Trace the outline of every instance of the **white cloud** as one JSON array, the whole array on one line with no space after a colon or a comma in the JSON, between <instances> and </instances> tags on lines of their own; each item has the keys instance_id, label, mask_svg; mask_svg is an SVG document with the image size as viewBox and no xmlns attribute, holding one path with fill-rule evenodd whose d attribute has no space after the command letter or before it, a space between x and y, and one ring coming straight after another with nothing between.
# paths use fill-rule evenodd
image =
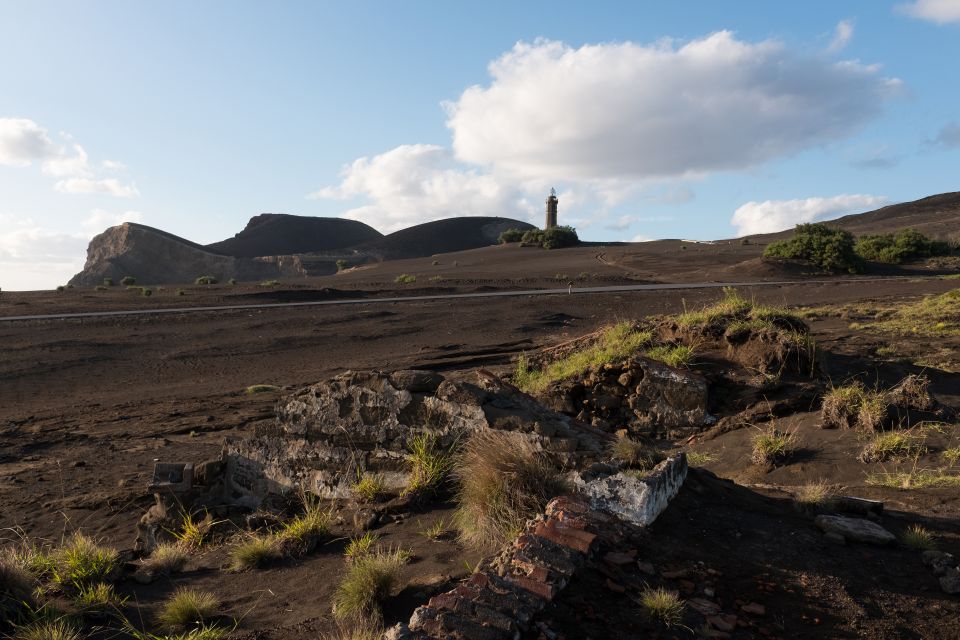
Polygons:
<instances>
[{"instance_id":1,"label":"white cloud","mask_svg":"<svg viewBox=\"0 0 960 640\"><path fill-rule=\"evenodd\" d=\"M66 233L37 225L31 218L6 214L0 216L4 231L0 236L0 288L11 290L49 289L64 283L83 267L88 236L80 233Z\"/></svg>"},{"instance_id":2,"label":"white cloud","mask_svg":"<svg viewBox=\"0 0 960 640\"><path fill-rule=\"evenodd\" d=\"M814 197L805 199L754 201L748 202L736 209L730 223L737 227L737 236L776 232L788 229L796 224L813 222L855 212L860 212L878 207L886 203L886 198L882 196L855 194L845 194L831 197Z\"/></svg>"},{"instance_id":3,"label":"white cloud","mask_svg":"<svg viewBox=\"0 0 960 640\"><path fill-rule=\"evenodd\" d=\"M54 153L54 146L44 129L31 120L19 118L5 118L0 118L0 165L11 166L28 166L34 161L44 160Z\"/></svg>"},{"instance_id":4,"label":"white cloud","mask_svg":"<svg viewBox=\"0 0 960 640\"><path fill-rule=\"evenodd\" d=\"M960 0L915 0L907 4L899 5L898 9L915 18L931 21L939 24L943 24L953 22L960 22Z\"/></svg>"},{"instance_id":5,"label":"white cloud","mask_svg":"<svg viewBox=\"0 0 960 640\"><path fill-rule=\"evenodd\" d=\"M54 186L57 192L73 194L104 194L124 198L139 197L140 193L134 183L124 184L115 179L94 179L77 177L58 181Z\"/></svg>"},{"instance_id":6,"label":"white cloud","mask_svg":"<svg viewBox=\"0 0 960 640\"><path fill-rule=\"evenodd\" d=\"M960 124L954 123L949 123L940 129L938 135L932 140L928 142L934 146L941 147L947 149L960 148Z\"/></svg>"},{"instance_id":7,"label":"white cloud","mask_svg":"<svg viewBox=\"0 0 960 640\"><path fill-rule=\"evenodd\" d=\"M635 236L629 241L634 243L643 242L647 242L652 241L655 239L644 235L640 234Z\"/></svg>"},{"instance_id":8,"label":"white cloud","mask_svg":"<svg viewBox=\"0 0 960 640\"><path fill-rule=\"evenodd\" d=\"M852 21L848 20L842 20L836 25L833 38L827 48L828 53L837 53L844 49L853 37L854 29Z\"/></svg>"},{"instance_id":9,"label":"white cloud","mask_svg":"<svg viewBox=\"0 0 960 640\"><path fill-rule=\"evenodd\" d=\"M521 212L532 212L532 203L527 203L519 188L490 174L462 167L453 158L449 149L434 145L417 144L399 146L380 155L358 159L343 169L340 185L321 189L308 197L322 199L347 199L362 197L372 202L347 212L344 217L367 222L385 233L436 218L475 215L494 215L511 217Z\"/></svg>"},{"instance_id":10,"label":"white cloud","mask_svg":"<svg viewBox=\"0 0 960 640\"><path fill-rule=\"evenodd\" d=\"M635 181L668 177L697 176L716 171L744 168L851 134L877 113L898 82L880 77L877 67L850 61L835 62L794 53L776 41L743 42L726 30L679 46L668 40L649 45L626 43L587 45L576 49L560 42L539 40L531 44L522 42L490 64L491 84L467 88L457 101L445 105L457 159L523 178L564 181L583 181L618 178Z\"/></svg>"},{"instance_id":11,"label":"white cloud","mask_svg":"<svg viewBox=\"0 0 960 640\"><path fill-rule=\"evenodd\" d=\"M65 133L60 134L68 146L53 144L46 129L31 120L22 118L0 118L0 165L19 167L26 167L36 161L40 163L44 174L63 179L56 182L53 188L62 193L97 193L127 198L139 196L139 192L134 184L123 184L115 179L96 179L96 173L90 165L88 155L82 146L73 142L73 137ZM115 161L105 160L99 165L105 170L117 171L125 166Z\"/></svg>"},{"instance_id":12,"label":"white cloud","mask_svg":"<svg viewBox=\"0 0 960 640\"><path fill-rule=\"evenodd\" d=\"M141 222L143 218L142 213L137 211L127 211L117 214L101 209L93 209L88 217L81 222L84 229L98 233L108 228L127 222Z\"/></svg>"}]
</instances>

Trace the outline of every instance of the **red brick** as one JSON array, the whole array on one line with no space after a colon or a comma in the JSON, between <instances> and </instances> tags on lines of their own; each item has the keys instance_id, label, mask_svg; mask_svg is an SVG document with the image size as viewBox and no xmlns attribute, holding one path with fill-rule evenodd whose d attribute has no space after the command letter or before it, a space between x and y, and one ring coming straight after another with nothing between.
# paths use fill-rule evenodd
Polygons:
<instances>
[{"instance_id":1,"label":"red brick","mask_svg":"<svg viewBox=\"0 0 960 640\"><path fill-rule=\"evenodd\" d=\"M507 576L505 579L509 582L548 601L552 600L555 594L554 587L547 583L534 580L521 576Z\"/></svg>"},{"instance_id":2,"label":"red brick","mask_svg":"<svg viewBox=\"0 0 960 640\"><path fill-rule=\"evenodd\" d=\"M549 520L546 522L537 524L534 530L535 534L563 546L585 553L589 552L591 544L597 535L582 530L567 528L561 525L555 520Z\"/></svg>"},{"instance_id":3,"label":"red brick","mask_svg":"<svg viewBox=\"0 0 960 640\"><path fill-rule=\"evenodd\" d=\"M484 573L479 571L472 575L467 581L467 585L478 590L486 588L490 583L490 578Z\"/></svg>"},{"instance_id":4,"label":"red brick","mask_svg":"<svg viewBox=\"0 0 960 640\"><path fill-rule=\"evenodd\" d=\"M549 576L549 569L515 558L511 559L511 564L522 572L525 576L538 581L545 582Z\"/></svg>"},{"instance_id":5,"label":"red brick","mask_svg":"<svg viewBox=\"0 0 960 640\"><path fill-rule=\"evenodd\" d=\"M429 601L427 606L439 610L445 609L451 611L457 611L461 598L453 593L448 592L432 597Z\"/></svg>"}]
</instances>

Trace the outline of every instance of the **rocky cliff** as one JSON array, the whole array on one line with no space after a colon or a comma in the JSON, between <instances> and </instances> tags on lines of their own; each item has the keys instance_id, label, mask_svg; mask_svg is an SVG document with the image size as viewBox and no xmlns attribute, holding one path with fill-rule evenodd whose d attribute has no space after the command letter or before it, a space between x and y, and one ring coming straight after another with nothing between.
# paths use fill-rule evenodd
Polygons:
<instances>
[{"instance_id":1,"label":"rocky cliff","mask_svg":"<svg viewBox=\"0 0 960 640\"><path fill-rule=\"evenodd\" d=\"M134 276L139 284L191 283L199 276L210 275L222 281L232 278L251 280L282 275L298 275L296 261L257 261L216 254L197 244L154 228L133 223L125 223L108 229L91 240L84 269L69 281L76 286L95 286L108 277L117 282L125 276Z\"/></svg>"}]
</instances>

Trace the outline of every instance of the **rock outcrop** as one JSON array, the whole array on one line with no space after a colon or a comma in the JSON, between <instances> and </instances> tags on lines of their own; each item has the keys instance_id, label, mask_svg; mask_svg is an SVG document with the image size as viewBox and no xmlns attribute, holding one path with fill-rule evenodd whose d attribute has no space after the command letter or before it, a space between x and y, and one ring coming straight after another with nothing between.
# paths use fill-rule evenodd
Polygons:
<instances>
[{"instance_id":1,"label":"rock outcrop","mask_svg":"<svg viewBox=\"0 0 960 640\"><path fill-rule=\"evenodd\" d=\"M225 446L226 478L231 500L255 506L268 495L304 489L326 498L348 497L359 472L378 474L390 490L403 489L410 473L405 459L412 437L428 434L442 447L449 447L468 434L483 429L502 429L522 433L561 467L578 468L602 458L611 437L570 417L550 409L491 374L480 369L476 383L451 381L429 371L349 372L297 392L277 405L277 423L257 431L252 437L227 439Z\"/></svg>"},{"instance_id":2,"label":"rock outcrop","mask_svg":"<svg viewBox=\"0 0 960 640\"><path fill-rule=\"evenodd\" d=\"M293 261L261 262L217 254L187 240L147 226L128 222L108 229L91 240L84 269L69 281L76 286L96 286L109 277L116 283L125 276L135 277L138 284L192 283L198 276L211 275L223 281L233 278L240 280L254 280L285 275L302 275Z\"/></svg>"}]
</instances>

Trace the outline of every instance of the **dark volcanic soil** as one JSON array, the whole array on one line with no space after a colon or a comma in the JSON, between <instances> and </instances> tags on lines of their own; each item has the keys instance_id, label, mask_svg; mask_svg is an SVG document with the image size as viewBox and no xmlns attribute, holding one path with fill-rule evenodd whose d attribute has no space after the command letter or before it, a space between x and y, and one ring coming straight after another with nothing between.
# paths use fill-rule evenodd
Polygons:
<instances>
[{"instance_id":1,"label":"dark volcanic soil","mask_svg":"<svg viewBox=\"0 0 960 640\"><path fill-rule=\"evenodd\" d=\"M151 500L144 487L155 460L197 462L217 456L223 436L249 433L257 424L272 421L276 393L246 395L246 386L267 382L290 390L347 369L423 368L460 372L482 366L505 371L516 354L567 339L614 321L698 307L718 296L716 289L679 291L393 303L181 314L155 316L0 323L0 528L53 540L79 527L119 548L130 548L135 524ZM849 493L887 500L893 531L918 520L941 536L941 547L960 556L960 500L957 489L894 490L865 486L865 466L850 459L860 444L852 432L817 430L813 411L792 417L810 455L773 470L748 465L750 429L740 429L693 443L691 450L712 455L705 467L753 489L700 475L637 545L659 573L619 578L682 586L662 573L698 565L694 573L715 569L718 598L735 612L738 599L766 605L767 617L740 629L738 638L769 634L785 637L957 637L958 601L942 595L913 552L855 547L825 547L808 517L793 511L776 485L793 486L822 479L843 484ZM148 300L125 291L1 294L0 315L293 299L328 287L367 296L432 287L461 292L489 286L524 288L568 281L586 272L584 281L595 284L650 280L693 281L744 279L725 269L758 248L738 245L681 248L662 242L663 253L640 256L628 247L578 249L569 253L500 247L423 260L381 264L294 287L191 287L183 297L163 292ZM176 581L216 591L230 615L242 619L237 633L273 638L296 638L332 628L328 596L343 565L342 541L322 548L301 562L254 573L223 574L224 550L214 549L197 556ZM413 548L419 560L406 569L407 592L388 607L388 620L402 619L428 594L467 572L464 564L478 559L452 541L428 542L419 531L450 511L448 506L384 529L384 541ZM605 573L585 573L542 619L567 638L627 637L635 607L626 595L606 598ZM957 280L891 278L868 285L839 278L827 283L803 283L741 289L744 294L772 304L834 305L868 301L894 302L956 288ZM850 329L847 322L829 316L812 323L815 336L831 357L831 374L841 379L856 371L894 382L913 365L873 358L877 345L888 340ZM172 583L142 587L128 581L119 588L142 604L145 620ZM946 403L960 407L960 376L935 370L933 391ZM391 282L398 273L417 273L417 284L401 288ZM956 345L913 344L913 349L945 348L956 356ZM708 253L713 266L687 256Z\"/></svg>"}]
</instances>

